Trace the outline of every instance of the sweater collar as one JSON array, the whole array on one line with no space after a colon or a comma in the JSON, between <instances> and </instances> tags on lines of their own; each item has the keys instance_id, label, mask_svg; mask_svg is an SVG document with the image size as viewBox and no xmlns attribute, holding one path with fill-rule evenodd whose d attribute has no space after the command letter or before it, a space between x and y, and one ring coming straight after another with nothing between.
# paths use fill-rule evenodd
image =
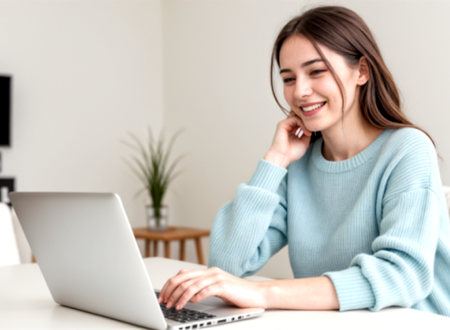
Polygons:
<instances>
[{"instance_id":1,"label":"sweater collar","mask_svg":"<svg viewBox=\"0 0 450 330\"><path fill-rule=\"evenodd\" d=\"M345 160L339 161L330 161L324 158L322 152L323 144L323 140L322 138L316 141L312 147L312 159L316 167L321 171L335 173L348 171L353 169L363 164L373 157L377 155L379 150L384 143L387 138L392 134L393 129L385 129L381 134L364 149L357 154L350 158Z\"/></svg>"}]
</instances>

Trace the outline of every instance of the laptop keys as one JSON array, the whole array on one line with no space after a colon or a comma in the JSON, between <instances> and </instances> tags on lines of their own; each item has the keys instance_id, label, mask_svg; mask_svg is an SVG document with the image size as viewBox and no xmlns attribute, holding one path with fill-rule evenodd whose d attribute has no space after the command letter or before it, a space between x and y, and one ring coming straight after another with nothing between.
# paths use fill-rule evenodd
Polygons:
<instances>
[{"instance_id":1,"label":"laptop keys","mask_svg":"<svg viewBox=\"0 0 450 330\"><path fill-rule=\"evenodd\" d=\"M160 304L161 309L165 317L165 318L176 321L182 323L191 322L200 320L211 319L217 316L210 314L185 308L178 310L174 308L167 308L164 304ZM155 292L158 298L159 296L159 292Z\"/></svg>"}]
</instances>

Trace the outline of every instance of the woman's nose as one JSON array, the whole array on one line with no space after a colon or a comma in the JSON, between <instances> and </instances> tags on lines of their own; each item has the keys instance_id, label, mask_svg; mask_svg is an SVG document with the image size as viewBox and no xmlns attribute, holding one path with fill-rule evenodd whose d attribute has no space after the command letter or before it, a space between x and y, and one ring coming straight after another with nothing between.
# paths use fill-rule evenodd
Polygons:
<instances>
[{"instance_id":1,"label":"woman's nose","mask_svg":"<svg viewBox=\"0 0 450 330\"><path fill-rule=\"evenodd\" d=\"M302 79L297 79L295 89L295 95L294 95L296 99L300 100L311 95L312 93L312 89L310 84L306 79L300 80Z\"/></svg>"}]
</instances>

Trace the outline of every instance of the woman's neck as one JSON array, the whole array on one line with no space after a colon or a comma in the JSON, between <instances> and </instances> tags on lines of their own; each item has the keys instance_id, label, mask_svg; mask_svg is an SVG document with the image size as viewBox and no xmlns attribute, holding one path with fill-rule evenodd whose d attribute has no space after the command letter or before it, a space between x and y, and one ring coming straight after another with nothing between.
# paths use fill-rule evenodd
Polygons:
<instances>
[{"instance_id":1,"label":"woman's neck","mask_svg":"<svg viewBox=\"0 0 450 330\"><path fill-rule=\"evenodd\" d=\"M370 125L362 116L359 120L345 120L334 127L322 132L322 136L324 141L322 153L325 159L332 161L339 161L351 158L363 150L375 140L380 135L383 130ZM345 124L352 121L353 125L347 125Z\"/></svg>"}]
</instances>

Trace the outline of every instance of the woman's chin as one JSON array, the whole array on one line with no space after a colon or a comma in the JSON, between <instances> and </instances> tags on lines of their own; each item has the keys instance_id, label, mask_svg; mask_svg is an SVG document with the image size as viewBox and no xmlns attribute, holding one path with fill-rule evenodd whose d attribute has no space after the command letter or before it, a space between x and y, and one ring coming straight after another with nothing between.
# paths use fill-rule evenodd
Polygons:
<instances>
[{"instance_id":1,"label":"woman's chin","mask_svg":"<svg viewBox=\"0 0 450 330\"><path fill-rule=\"evenodd\" d=\"M323 128L322 126L314 125L306 125L305 123L305 128L313 134L315 133L319 133L321 132Z\"/></svg>"}]
</instances>

